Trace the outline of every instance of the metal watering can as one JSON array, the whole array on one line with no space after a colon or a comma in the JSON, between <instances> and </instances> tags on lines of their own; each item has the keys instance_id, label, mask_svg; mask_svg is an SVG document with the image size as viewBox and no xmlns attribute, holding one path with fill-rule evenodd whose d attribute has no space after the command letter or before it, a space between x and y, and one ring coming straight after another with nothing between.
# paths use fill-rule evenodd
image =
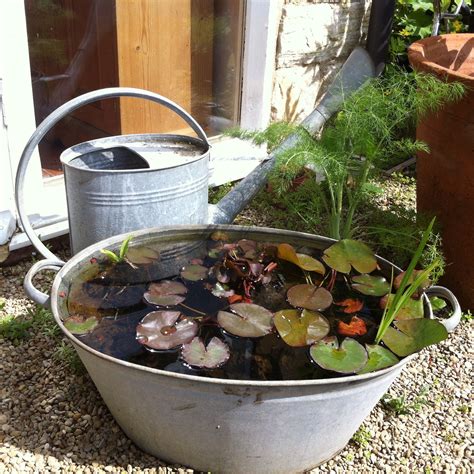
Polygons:
<instances>
[{"instance_id":1,"label":"metal watering can","mask_svg":"<svg viewBox=\"0 0 474 474\"><path fill-rule=\"evenodd\" d=\"M33 245L48 260L63 263L40 240L31 226L24 204L24 185L27 166L36 147L53 126L76 109L96 101L117 97L133 97L146 99L165 106L184 119L199 138L167 134L122 135L94 140L76 145L64 151L61 156L64 172L67 199L71 247L73 255L94 243L113 236L146 228L188 224L220 224L231 223L235 217L255 195L264 183L274 163L276 154L296 143L298 134L291 135L269 156L269 160L258 166L216 205L208 205L209 151L210 147L206 134L196 120L177 104L155 93L139 89L116 87L89 92L73 99L56 109L38 126L25 147L18 167L15 190L18 213L24 229ZM339 107L345 95L357 89L369 78L374 76L373 63L365 50L356 47L313 112L301 124L311 133L315 134Z\"/></svg>"}]
</instances>

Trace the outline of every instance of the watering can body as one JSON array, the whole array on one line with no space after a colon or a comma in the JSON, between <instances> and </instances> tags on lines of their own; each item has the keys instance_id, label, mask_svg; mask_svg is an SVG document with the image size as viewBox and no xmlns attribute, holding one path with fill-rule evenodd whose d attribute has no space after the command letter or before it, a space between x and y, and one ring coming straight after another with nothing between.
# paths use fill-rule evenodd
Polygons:
<instances>
[{"instance_id":1,"label":"watering can body","mask_svg":"<svg viewBox=\"0 0 474 474\"><path fill-rule=\"evenodd\" d=\"M185 136L148 134L144 135L124 135L82 143L65 150L61 156L64 173L68 210L71 246L73 254L105 238L146 228L186 224L206 224L208 219L209 145L203 140Z\"/></svg>"}]
</instances>

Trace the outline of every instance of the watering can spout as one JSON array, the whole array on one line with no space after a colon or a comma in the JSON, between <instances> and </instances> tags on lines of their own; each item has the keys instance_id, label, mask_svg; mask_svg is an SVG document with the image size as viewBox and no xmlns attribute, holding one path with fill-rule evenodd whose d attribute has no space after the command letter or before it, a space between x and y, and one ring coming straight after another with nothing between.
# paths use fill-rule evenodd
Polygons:
<instances>
[{"instance_id":1,"label":"watering can spout","mask_svg":"<svg viewBox=\"0 0 474 474\"><path fill-rule=\"evenodd\" d=\"M316 108L301 124L311 135L316 135L327 121L340 107L345 98L359 88L369 79L375 77L375 70L373 62L366 50L359 47L353 51L340 70L332 83L320 100ZM298 134L292 134L270 154L267 160L259 165L245 178L241 181L217 204L209 206L208 214L209 224L224 224L231 223L237 215L254 197L262 187L275 163L277 155L297 144L299 139Z\"/></svg>"}]
</instances>

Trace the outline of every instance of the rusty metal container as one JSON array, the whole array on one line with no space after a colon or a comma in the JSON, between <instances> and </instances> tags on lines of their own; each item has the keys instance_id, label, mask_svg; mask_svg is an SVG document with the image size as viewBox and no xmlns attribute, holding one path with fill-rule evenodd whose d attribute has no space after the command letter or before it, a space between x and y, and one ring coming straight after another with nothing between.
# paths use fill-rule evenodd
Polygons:
<instances>
[{"instance_id":1,"label":"rusty metal container","mask_svg":"<svg viewBox=\"0 0 474 474\"><path fill-rule=\"evenodd\" d=\"M417 210L437 216L442 228L443 246L447 262L446 273L442 281L455 292L464 308L474 308L474 227L472 223L474 216L474 34L450 34L427 38L416 42L410 46L408 53L410 63L416 71L433 74L443 80L463 82L467 88L466 93L461 101L445 105L438 113L429 114L418 124L416 137L429 145L430 153L419 152L417 163Z\"/></svg>"}]
</instances>

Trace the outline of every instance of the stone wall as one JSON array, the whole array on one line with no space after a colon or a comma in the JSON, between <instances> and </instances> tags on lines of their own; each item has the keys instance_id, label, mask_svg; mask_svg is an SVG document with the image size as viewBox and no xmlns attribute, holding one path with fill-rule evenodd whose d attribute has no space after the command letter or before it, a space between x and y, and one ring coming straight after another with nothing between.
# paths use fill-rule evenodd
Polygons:
<instances>
[{"instance_id":1,"label":"stone wall","mask_svg":"<svg viewBox=\"0 0 474 474\"><path fill-rule=\"evenodd\" d=\"M355 46L363 44L366 38L371 0L284 0L278 34L271 115L272 120L300 121L314 109L318 99Z\"/></svg>"}]
</instances>

